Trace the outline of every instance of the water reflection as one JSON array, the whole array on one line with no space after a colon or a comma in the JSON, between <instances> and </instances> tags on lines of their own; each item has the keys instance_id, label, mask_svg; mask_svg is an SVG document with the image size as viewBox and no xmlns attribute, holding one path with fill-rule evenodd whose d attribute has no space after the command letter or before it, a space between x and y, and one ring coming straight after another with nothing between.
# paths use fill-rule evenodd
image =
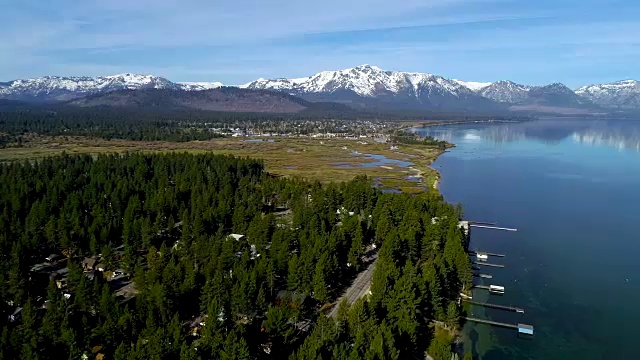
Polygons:
<instances>
[{"instance_id":1,"label":"water reflection","mask_svg":"<svg viewBox=\"0 0 640 360\"><path fill-rule=\"evenodd\" d=\"M551 119L495 125L478 125L471 128L467 125L426 128L417 130L422 134L432 136L438 139L453 142L462 140L469 143L486 141L497 143L531 140L551 144L567 140L587 145L604 146L625 150L640 151L640 119L636 121L628 120L577 120Z\"/></svg>"}]
</instances>

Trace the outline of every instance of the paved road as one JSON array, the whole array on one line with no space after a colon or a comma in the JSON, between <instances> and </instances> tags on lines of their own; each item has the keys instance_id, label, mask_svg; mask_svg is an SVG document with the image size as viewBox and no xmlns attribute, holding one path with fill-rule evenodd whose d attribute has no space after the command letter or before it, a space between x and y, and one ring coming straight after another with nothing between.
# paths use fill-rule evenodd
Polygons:
<instances>
[{"instance_id":1,"label":"paved road","mask_svg":"<svg viewBox=\"0 0 640 360\"><path fill-rule=\"evenodd\" d=\"M346 298L350 306L358 299L366 295L370 289L372 277L377 260L377 253L372 256L372 261L369 266L358 275L351 285L342 295L337 301L336 304L328 315L329 316L334 318L337 316L339 304Z\"/></svg>"}]
</instances>

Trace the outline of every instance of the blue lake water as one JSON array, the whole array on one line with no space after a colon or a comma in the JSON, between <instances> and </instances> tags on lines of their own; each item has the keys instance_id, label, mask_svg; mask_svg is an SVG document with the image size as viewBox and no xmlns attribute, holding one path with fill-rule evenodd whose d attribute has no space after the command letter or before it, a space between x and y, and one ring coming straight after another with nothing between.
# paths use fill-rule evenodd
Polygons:
<instances>
[{"instance_id":1,"label":"blue lake water","mask_svg":"<svg viewBox=\"0 0 640 360\"><path fill-rule=\"evenodd\" d=\"M371 160L375 160L370 162L364 162L360 164L354 165L355 164L337 163L335 164L337 168L369 168L381 166L391 166L408 167L414 164L408 161L392 159L386 157L382 155L374 154L362 154L354 153L353 156L360 156L364 159Z\"/></svg>"},{"instance_id":2,"label":"blue lake water","mask_svg":"<svg viewBox=\"0 0 640 360\"><path fill-rule=\"evenodd\" d=\"M273 139L249 139L245 140L241 140L244 142L275 142L275 140Z\"/></svg>"},{"instance_id":3,"label":"blue lake water","mask_svg":"<svg viewBox=\"0 0 640 360\"><path fill-rule=\"evenodd\" d=\"M441 156L433 165L441 174L440 190L448 201L463 204L466 219L495 222L502 226L518 228L516 233L472 228L470 247L475 250L506 254L506 258L489 258L490 262L504 264L504 269L482 268L482 273L493 274L493 280L483 279L480 283L506 286L504 296L488 295L486 291L474 290L474 300L525 308L525 315L474 306L470 308L471 316L509 323L526 323L536 327L533 338L519 338L515 330L469 323L465 327L465 347L473 349L474 356L483 359L640 359L637 330L640 326L640 228L640 118L638 121L544 120L521 123L490 125L476 124L424 128L415 131L452 142L457 146Z\"/></svg>"}]
</instances>

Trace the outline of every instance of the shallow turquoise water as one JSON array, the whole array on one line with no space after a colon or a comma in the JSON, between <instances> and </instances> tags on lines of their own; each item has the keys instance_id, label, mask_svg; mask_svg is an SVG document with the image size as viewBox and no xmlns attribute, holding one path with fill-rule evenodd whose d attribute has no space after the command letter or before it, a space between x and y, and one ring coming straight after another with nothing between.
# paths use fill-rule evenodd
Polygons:
<instances>
[{"instance_id":1,"label":"shallow turquoise water","mask_svg":"<svg viewBox=\"0 0 640 360\"><path fill-rule=\"evenodd\" d=\"M492 274L494 279L484 280L484 284L504 285L506 289L505 296L494 296L477 289L474 299L525 308L525 315L476 307L470 308L473 316L505 322L532 324L536 332L534 338L519 338L515 330L472 324L466 325L467 345L480 359L640 359L640 346L636 329L640 329L640 234L640 121L542 120L526 123L487 125L477 124L421 129L416 131L453 142L457 145L438 159L434 166L442 175L440 189L449 202L463 202L466 219L496 222L500 225L520 229L516 233L472 228L471 249L506 254L507 258L490 258L491 262L505 264L505 269L483 268L482 272Z\"/></svg>"}]
</instances>

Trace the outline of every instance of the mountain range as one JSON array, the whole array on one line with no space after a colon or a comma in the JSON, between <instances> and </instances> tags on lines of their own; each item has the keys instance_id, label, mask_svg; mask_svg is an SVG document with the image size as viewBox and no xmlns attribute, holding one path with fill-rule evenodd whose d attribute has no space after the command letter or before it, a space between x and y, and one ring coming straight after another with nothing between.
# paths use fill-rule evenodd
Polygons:
<instances>
[{"instance_id":1,"label":"mountain range","mask_svg":"<svg viewBox=\"0 0 640 360\"><path fill-rule=\"evenodd\" d=\"M307 104L311 102L333 102L345 104L357 109L398 110L426 110L492 112L514 110L569 113L573 111L598 113L625 110L640 110L640 81L626 80L608 84L587 85L574 90L560 83L541 86L530 86L506 80L493 82L473 82L446 78L435 74L383 70L375 66L362 65L352 68L335 71L324 71L305 78L260 79L246 84L232 87L225 87L220 82L199 82L179 83L160 77L149 75L125 74L97 77L63 77L51 76L0 83L0 99L43 102L65 102L78 106L90 106L94 104L120 106L140 105L144 102L182 106L197 103L197 108L237 111L280 109L291 111L296 107L282 106L283 99L268 94L275 92L301 98ZM248 106L247 98L239 100L245 96L258 103L264 98L261 106ZM228 88L240 88L245 93L220 91ZM189 95L184 93L204 92L211 94ZM205 101L213 101L216 105L206 106ZM151 95L157 94L158 99L150 100ZM229 102L240 101L242 105L234 105ZM164 91L160 92L148 91L154 89ZM157 102L161 97L165 103ZM139 94L135 92L140 90L146 90ZM271 102L273 107L264 105ZM230 94L234 95L223 101Z\"/></svg>"}]
</instances>

